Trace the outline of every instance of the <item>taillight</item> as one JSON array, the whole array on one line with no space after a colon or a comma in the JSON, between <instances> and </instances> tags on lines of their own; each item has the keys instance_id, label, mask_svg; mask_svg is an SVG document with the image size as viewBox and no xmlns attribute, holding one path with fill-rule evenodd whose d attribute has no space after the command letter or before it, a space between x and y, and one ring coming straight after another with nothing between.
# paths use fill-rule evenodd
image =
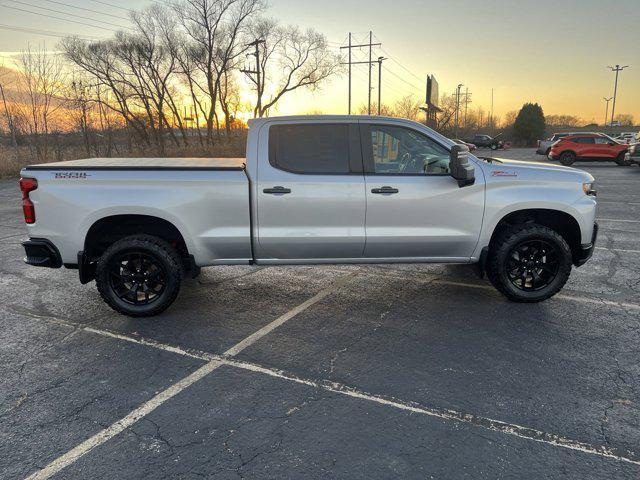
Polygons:
<instances>
[{"instance_id":1,"label":"taillight","mask_svg":"<svg viewBox=\"0 0 640 480\"><path fill-rule=\"evenodd\" d=\"M33 203L29 197L29 193L37 188L38 184L36 179L32 178L20 178L19 184L22 194L22 200L24 217L27 224L31 224L35 223L35 208Z\"/></svg>"}]
</instances>

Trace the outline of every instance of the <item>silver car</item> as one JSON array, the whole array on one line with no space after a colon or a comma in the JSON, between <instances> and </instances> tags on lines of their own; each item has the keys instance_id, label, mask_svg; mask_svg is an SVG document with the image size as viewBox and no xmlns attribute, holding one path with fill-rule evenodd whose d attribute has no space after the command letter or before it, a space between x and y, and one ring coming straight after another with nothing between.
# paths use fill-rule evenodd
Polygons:
<instances>
[{"instance_id":1,"label":"silver car","mask_svg":"<svg viewBox=\"0 0 640 480\"><path fill-rule=\"evenodd\" d=\"M546 139L538 141L538 146L536 152L537 154L542 155L548 156L551 148L553 144L565 136L573 135L576 133L569 132L564 133L555 133L550 137Z\"/></svg>"}]
</instances>

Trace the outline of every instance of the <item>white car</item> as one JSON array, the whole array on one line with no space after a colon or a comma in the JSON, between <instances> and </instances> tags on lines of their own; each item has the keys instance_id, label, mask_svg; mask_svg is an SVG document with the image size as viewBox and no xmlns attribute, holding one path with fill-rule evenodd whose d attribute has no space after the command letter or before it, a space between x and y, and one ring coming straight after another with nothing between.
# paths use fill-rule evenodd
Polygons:
<instances>
[{"instance_id":1,"label":"white car","mask_svg":"<svg viewBox=\"0 0 640 480\"><path fill-rule=\"evenodd\" d=\"M625 143L630 144L638 143L639 138L640 136L638 133L632 132L622 132L619 136L618 138Z\"/></svg>"},{"instance_id":2,"label":"white car","mask_svg":"<svg viewBox=\"0 0 640 480\"><path fill-rule=\"evenodd\" d=\"M91 159L35 165L24 168L20 182L25 219L30 239L24 242L27 264L78 269L81 283L95 279L102 298L116 311L131 316L150 316L165 310L177 297L185 271L195 276L203 266L238 264L282 265L286 264L421 263L476 263L500 292L513 301L536 302L549 298L564 286L573 265L580 266L591 256L596 238L594 177L572 168L540 163L477 158L459 145L419 123L396 118L343 116L261 118L250 122L246 158L228 159L201 158Z\"/></svg>"}]
</instances>

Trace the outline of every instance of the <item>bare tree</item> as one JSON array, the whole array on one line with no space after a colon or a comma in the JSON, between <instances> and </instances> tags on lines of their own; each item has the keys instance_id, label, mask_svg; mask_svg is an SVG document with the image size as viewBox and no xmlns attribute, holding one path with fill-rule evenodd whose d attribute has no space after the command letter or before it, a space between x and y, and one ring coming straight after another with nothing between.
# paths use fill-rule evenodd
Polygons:
<instances>
[{"instance_id":1,"label":"bare tree","mask_svg":"<svg viewBox=\"0 0 640 480\"><path fill-rule=\"evenodd\" d=\"M406 118L411 120L418 121L421 114L420 106L423 104L413 95L407 95L396 101L394 105L393 111L395 116L402 118Z\"/></svg>"},{"instance_id":2,"label":"bare tree","mask_svg":"<svg viewBox=\"0 0 640 480\"><path fill-rule=\"evenodd\" d=\"M174 5L174 10L183 28L188 41L181 50L180 64L194 104L206 120L208 142L212 142L214 128L217 128L216 121L220 90L220 84L227 72L235 68L239 59L246 51L246 45L249 22L252 16L264 7L262 0L182 0Z\"/></svg>"},{"instance_id":3,"label":"bare tree","mask_svg":"<svg viewBox=\"0 0 640 480\"><path fill-rule=\"evenodd\" d=\"M260 69L262 73L259 80L257 76L251 75L249 77L256 91L259 100L254 109L254 116L262 117L268 113L284 95L301 88L315 90L319 88L321 84L340 69L340 56L330 53L325 36L312 29L303 32L296 26L279 27L274 20L262 20L254 25L254 37L265 41L259 45L260 51ZM270 90L270 98L265 101L263 96Z\"/></svg>"},{"instance_id":4,"label":"bare tree","mask_svg":"<svg viewBox=\"0 0 640 480\"><path fill-rule=\"evenodd\" d=\"M12 145L16 148L18 144L17 141L17 137L16 124L13 113L10 108L5 91L5 86L8 82L4 79L8 76L8 72L4 71L1 77L0 75L0 99L2 100L3 110L7 125L7 128L11 137Z\"/></svg>"},{"instance_id":5,"label":"bare tree","mask_svg":"<svg viewBox=\"0 0 640 480\"><path fill-rule=\"evenodd\" d=\"M14 116L20 117L19 121L28 134L29 144L40 161L45 161L49 156L51 144L50 137L52 127L56 126L53 122L57 111L63 107L64 101L62 94L65 77L63 73L62 64L58 55L52 54L44 48L33 49L30 47L22 52L15 65L18 71L17 94L20 101L13 102Z\"/></svg>"}]
</instances>

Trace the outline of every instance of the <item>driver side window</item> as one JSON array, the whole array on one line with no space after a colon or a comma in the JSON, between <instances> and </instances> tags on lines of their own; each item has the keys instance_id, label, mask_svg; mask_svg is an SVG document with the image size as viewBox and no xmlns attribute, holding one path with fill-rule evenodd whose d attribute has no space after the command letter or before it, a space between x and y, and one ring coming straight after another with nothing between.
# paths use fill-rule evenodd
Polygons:
<instances>
[{"instance_id":1,"label":"driver side window","mask_svg":"<svg viewBox=\"0 0 640 480\"><path fill-rule=\"evenodd\" d=\"M449 174L449 154L448 150L423 134L408 128L394 126L376 125L370 125L370 136L374 174L404 175L428 175Z\"/></svg>"}]
</instances>

